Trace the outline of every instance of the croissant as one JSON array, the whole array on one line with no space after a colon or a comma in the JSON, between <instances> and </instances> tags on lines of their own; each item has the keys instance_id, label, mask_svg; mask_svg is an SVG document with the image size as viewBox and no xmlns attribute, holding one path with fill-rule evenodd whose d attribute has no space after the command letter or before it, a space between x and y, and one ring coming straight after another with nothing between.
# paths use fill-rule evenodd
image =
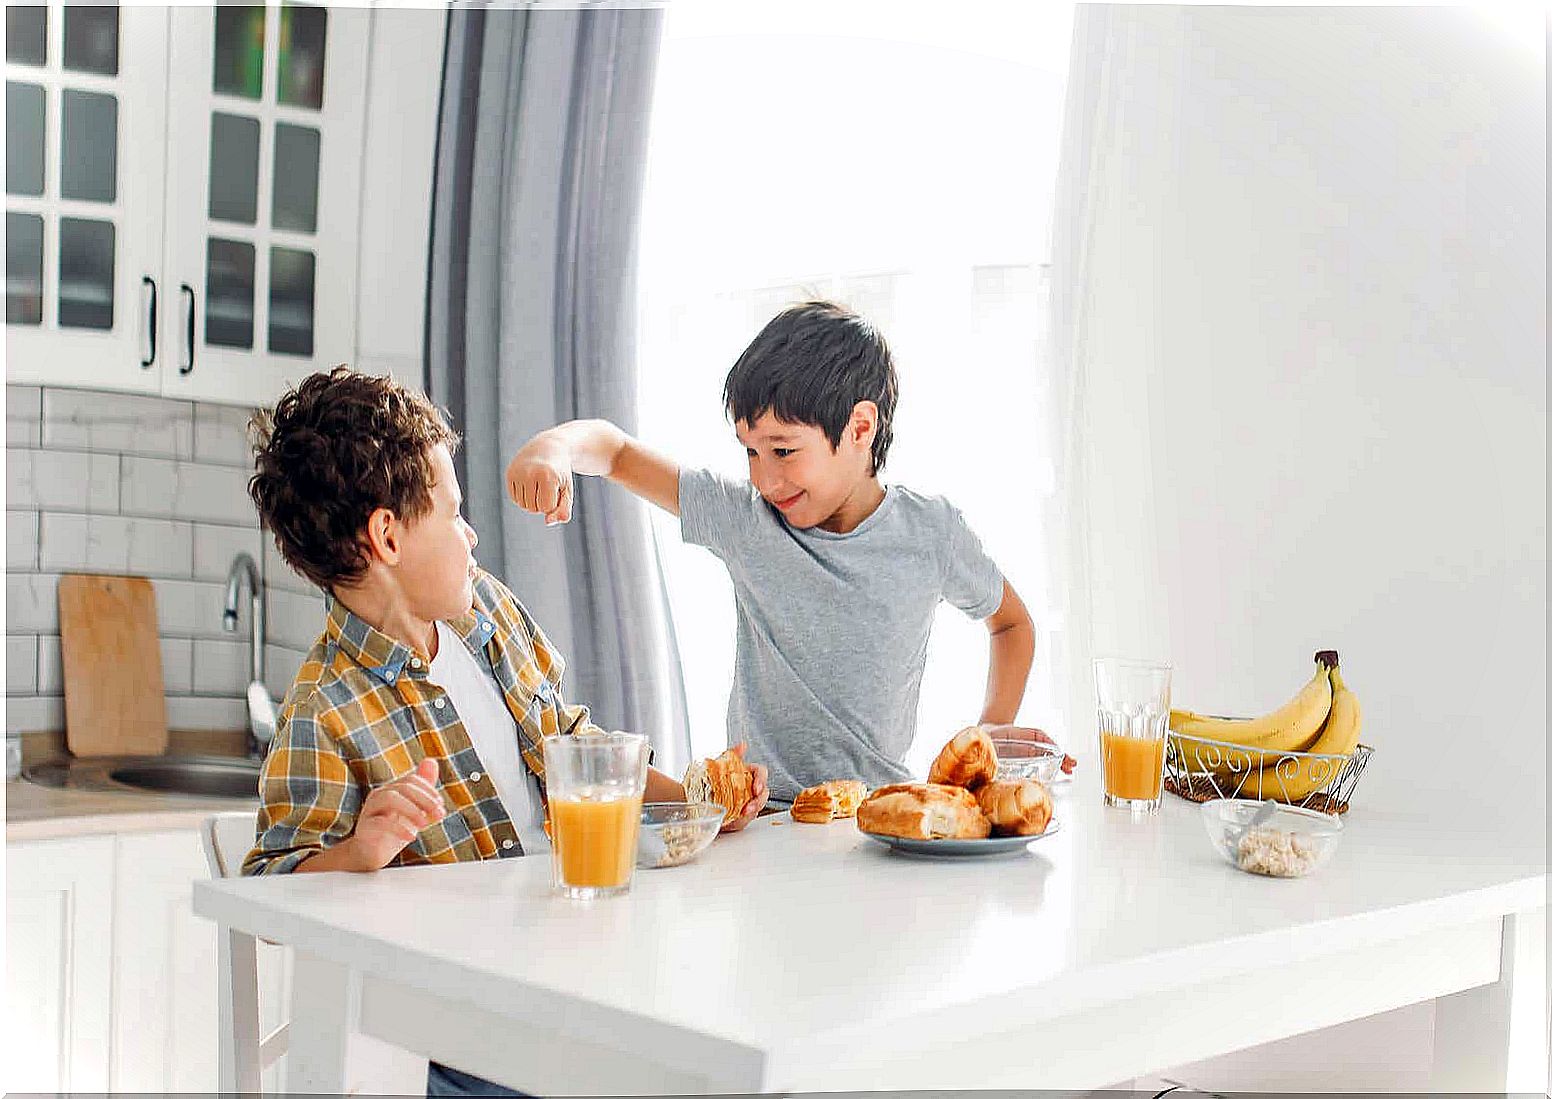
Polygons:
<instances>
[{"instance_id":1,"label":"croissant","mask_svg":"<svg viewBox=\"0 0 1552 1099\"><path fill-rule=\"evenodd\" d=\"M688 801L704 803L711 802L721 805L727 813L726 819L731 820L739 816L753 797L753 774L739 753L730 749L716 757L691 764L685 774L683 783Z\"/></svg>"},{"instance_id":2,"label":"croissant","mask_svg":"<svg viewBox=\"0 0 1552 1099\"><path fill-rule=\"evenodd\" d=\"M1053 812L1052 800L1046 788L1035 779L992 781L981 788L976 795L980 808L990 821L993 832L999 835L1035 836L1043 834L1048 826Z\"/></svg>"},{"instance_id":3,"label":"croissant","mask_svg":"<svg viewBox=\"0 0 1552 1099\"><path fill-rule=\"evenodd\" d=\"M957 786L934 784L895 784L877 788L862 802L857 811L857 827L864 832L918 839L976 839L988 837L991 826L972 794Z\"/></svg>"},{"instance_id":4,"label":"croissant","mask_svg":"<svg viewBox=\"0 0 1552 1099\"><path fill-rule=\"evenodd\" d=\"M980 726L972 726L958 732L942 749L932 764L928 776L928 782L958 786L973 791L996 778L998 763L996 752L990 737Z\"/></svg>"},{"instance_id":5,"label":"croissant","mask_svg":"<svg viewBox=\"0 0 1552 1099\"><path fill-rule=\"evenodd\" d=\"M826 823L834 819L854 816L867 791L866 785L859 780L831 780L803 790L794 800L790 812L794 820L806 823Z\"/></svg>"}]
</instances>

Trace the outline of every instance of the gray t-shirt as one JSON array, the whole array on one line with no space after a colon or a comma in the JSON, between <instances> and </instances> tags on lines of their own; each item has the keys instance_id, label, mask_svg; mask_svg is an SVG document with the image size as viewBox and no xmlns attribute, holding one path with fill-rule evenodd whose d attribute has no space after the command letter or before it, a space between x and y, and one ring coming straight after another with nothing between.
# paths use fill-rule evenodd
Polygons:
<instances>
[{"instance_id":1,"label":"gray t-shirt","mask_svg":"<svg viewBox=\"0 0 1552 1099\"><path fill-rule=\"evenodd\" d=\"M736 661L728 708L728 742L749 741L749 760L768 766L772 802L789 803L802 788L830 779L860 779L872 786L912 779L901 761L913 741L921 680L935 608L943 599L980 620L1000 607L1004 577L950 502L890 485L879 507L850 533L794 529L746 482L730 480L704 470L683 470L678 483L682 538L712 550L730 570L736 601Z\"/></svg>"}]
</instances>

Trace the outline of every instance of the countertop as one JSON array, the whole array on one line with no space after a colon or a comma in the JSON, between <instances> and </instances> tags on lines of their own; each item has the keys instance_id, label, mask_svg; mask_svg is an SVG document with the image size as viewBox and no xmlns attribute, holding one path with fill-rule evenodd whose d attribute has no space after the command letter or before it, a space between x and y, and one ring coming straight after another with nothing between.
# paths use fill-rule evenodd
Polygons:
<instances>
[{"instance_id":1,"label":"countertop","mask_svg":"<svg viewBox=\"0 0 1552 1099\"><path fill-rule=\"evenodd\" d=\"M257 800L218 799L139 791L93 791L51 788L20 779L5 782L6 842L42 840L134 832L192 829L213 813L247 809L257 811Z\"/></svg>"},{"instance_id":2,"label":"countertop","mask_svg":"<svg viewBox=\"0 0 1552 1099\"><path fill-rule=\"evenodd\" d=\"M10 842L194 828L213 813L247 809L257 812L258 801L205 797L137 790L103 790L44 786L22 778L5 781L6 840ZM175 730L169 730L167 755L241 756L246 749L246 735L240 730ZM24 767L69 756L64 732L22 734Z\"/></svg>"}]
</instances>

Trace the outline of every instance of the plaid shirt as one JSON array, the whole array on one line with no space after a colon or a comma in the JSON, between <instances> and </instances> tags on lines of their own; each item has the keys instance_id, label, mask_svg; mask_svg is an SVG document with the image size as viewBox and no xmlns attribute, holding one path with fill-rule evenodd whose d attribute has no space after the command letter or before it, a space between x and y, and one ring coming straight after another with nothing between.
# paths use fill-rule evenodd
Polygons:
<instances>
[{"instance_id":1,"label":"plaid shirt","mask_svg":"<svg viewBox=\"0 0 1552 1099\"><path fill-rule=\"evenodd\" d=\"M444 689L428 680L427 656L374 629L331 596L324 630L309 652L285 700L261 776L257 840L241 871L248 875L293 871L300 862L349 836L368 791L411 773L423 758L437 759L446 817L422 831L390 865L470 861L523 854L518 834ZM483 570L476 575L472 611L446 623L490 669L517 728L522 759L543 786L542 738L568 730L578 718L577 732L598 731L586 721L587 707L566 705L559 692L564 661L507 588Z\"/></svg>"}]
</instances>

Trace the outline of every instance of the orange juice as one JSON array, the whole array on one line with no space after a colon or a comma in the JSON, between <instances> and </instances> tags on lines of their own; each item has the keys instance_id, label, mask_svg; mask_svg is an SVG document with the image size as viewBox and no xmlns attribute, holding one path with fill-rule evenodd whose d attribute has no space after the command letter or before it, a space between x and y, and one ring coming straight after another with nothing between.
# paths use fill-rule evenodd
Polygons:
<instances>
[{"instance_id":1,"label":"orange juice","mask_svg":"<svg viewBox=\"0 0 1552 1099\"><path fill-rule=\"evenodd\" d=\"M642 797L597 797L580 790L576 796L551 800L549 807L553 830L553 840L563 885L572 887L617 888L629 884L634 864L642 809Z\"/></svg>"},{"instance_id":2,"label":"orange juice","mask_svg":"<svg viewBox=\"0 0 1552 1099\"><path fill-rule=\"evenodd\" d=\"M1113 797L1144 801L1156 799L1161 796L1162 773L1165 742L1163 738L1145 738L1103 733L1101 737L1102 745L1102 758L1105 792Z\"/></svg>"}]
</instances>

